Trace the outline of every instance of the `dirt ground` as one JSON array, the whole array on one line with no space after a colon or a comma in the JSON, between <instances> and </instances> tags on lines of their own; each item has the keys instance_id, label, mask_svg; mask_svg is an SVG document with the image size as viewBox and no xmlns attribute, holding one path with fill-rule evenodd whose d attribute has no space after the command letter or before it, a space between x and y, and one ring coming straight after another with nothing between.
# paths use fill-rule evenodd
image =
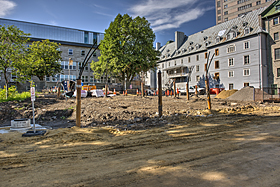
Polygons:
<instances>
[{"instance_id":1,"label":"dirt ground","mask_svg":"<svg viewBox=\"0 0 280 187\"><path fill-rule=\"evenodd\" d=\"M24 137L18 132L0 134L0 166L1 186L134 186L267 186L280 186L280 127L279 123L280 109L280 104L276 103L244 102L212 98L212 111L207 110L206 96L193 97L187 102L185 95L179 98L163 97L163 117L158 118L158 101L157 97L118 96L110 98L82 98L82 128L75 127L75 99L59 100L53 95L45 94L36 98L35 105L36 123L48 128L46 136ZM11 119L32 118L32 111L30 99L19 102L0 103L0 127L9 126Z\"/></svg>"}]
</instances>

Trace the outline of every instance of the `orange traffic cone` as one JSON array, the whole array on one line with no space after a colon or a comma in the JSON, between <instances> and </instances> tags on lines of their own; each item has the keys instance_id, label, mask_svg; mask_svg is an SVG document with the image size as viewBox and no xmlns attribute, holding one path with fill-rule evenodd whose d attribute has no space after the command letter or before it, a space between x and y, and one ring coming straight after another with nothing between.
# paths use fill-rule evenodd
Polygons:
<instances>
[{"instance_id":1,"label":"orange traffic cone","mask_svg":"<svg viewBox=\"0 0 280 187\"><path fill-rule=\"evenodd\" d=\"M139 92L137 88L137 97L139 94Z\"/></svg>"},{"instance_id":2,"label":"orange traffic cone","mask_svg":"<svg viewBox=\"0 0 280 187\"><path fill-rule=\"evenodd\" d=\"M127 91L126 89L125 95L127 96Z\"/></svg>"},{"instance_id":3,"label":"orange traffic cone","mask_svg":"<svg viewBox=\"0 0 280 187\"><path fill-rule=\"evenodd\" d=\"M116 95L116 93L115 88L113 94Z\"/></svg>"}]
</instances>

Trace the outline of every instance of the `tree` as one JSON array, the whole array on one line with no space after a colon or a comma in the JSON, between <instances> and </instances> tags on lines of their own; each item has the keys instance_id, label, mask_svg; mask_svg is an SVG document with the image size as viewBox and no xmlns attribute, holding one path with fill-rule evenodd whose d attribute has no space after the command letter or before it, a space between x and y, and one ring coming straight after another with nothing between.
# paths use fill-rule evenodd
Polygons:
<instances>
[{"instance_id":1,"label":"tree","mask_svg":"<svg viewBox=\"0 0 280 187\"><path fill-rule=\"evenodd\" d=\"M94 72L94 75L98 77L108 73L112 76L114 76L122 80L127 80L131 82L135 76L141 72L145 72L156 67L159 54L159 52L153 49L153 43L155 39L155 35L153 31L150 27L150 23L143 17L137 17L133 19L128 14L122 15L118 14L114 21L110 24L109 28L105 30L104 39L101 41L99 49L101 50L101 55L98 62L92 62L91 67Z\"/></svg>"},{"instance_id":2,"label":"tree","mask_svg":"<svg viewBox=\"0 0 280 187\"><path fill-rule=\"evenodd\" d=\"M6 99L8 96L8 88L9 78L8 73L14 73L17 71L16 67L21 67L20 65L24 59L25 57L26 48L26 44L29 40L29 38L26 38L30 35L25 33L16 27L14 26L1 26L0 24L0 70L3 72L5 81L6 89Z\"/></svg>"},{"instance_id":3,"label":"tree","mask_svg":"<svg viewBox=\"0 0 280 187\"><path fill-rule=\"evenodd\" d=\"M61 72L61 65L59 61L61 60L61 51L58 50L59 44L55 43L56 42L51 42L48 40L42 40L44 41L39 41L33 42L30 46L29 45L27 58L24 64L20 64L26 68L19 68L18 71L21 75L27 76L30 78L33 76L37 76L41 81L43 80L45 76L53 76L56 74Z\"/></svg>"}]
</instances>

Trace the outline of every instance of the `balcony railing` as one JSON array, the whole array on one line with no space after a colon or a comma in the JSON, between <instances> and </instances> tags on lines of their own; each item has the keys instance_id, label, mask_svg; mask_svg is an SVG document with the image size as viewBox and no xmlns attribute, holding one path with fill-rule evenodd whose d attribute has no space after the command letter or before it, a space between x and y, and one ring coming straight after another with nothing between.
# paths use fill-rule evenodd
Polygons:
<instances>
[{"instance_id":1,"label":"balcony railing","mask_svg":"<svg viewBox=\"0 0 280 187\"><path fill-rule=\"evenodd\" d=\"M189 74L184 72L182 73L176 73L168 74L169 79L170 78L181 77L187 77L188 75Z\"/></svg>"}]
</instances>

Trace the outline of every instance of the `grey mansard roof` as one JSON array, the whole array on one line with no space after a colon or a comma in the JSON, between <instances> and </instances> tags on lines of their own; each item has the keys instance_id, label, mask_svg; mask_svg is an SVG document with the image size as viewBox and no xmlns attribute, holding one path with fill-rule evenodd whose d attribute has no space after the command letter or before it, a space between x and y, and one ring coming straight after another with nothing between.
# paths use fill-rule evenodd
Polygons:
<instances>
[{"instance_id":1,"label":"grey mansard roof","mask_svg":"<svg viewBox=\"0 0 280 187\"><path fill-rule=\"evenodd\" d=\"M160 61L173 59L173 58L195 53L208 50L206 49L220 44L235 40L262 32L265 32L261 27L259 23L259 16L265 8L261 8L251 12L245 15L225 22L214 26L186 37L185 38L183 43L176 51L175 46L176 41L162 46L159 50L161 53ZM245 35L245 30L248 32Z\"/></svg>"}]
</instances>

